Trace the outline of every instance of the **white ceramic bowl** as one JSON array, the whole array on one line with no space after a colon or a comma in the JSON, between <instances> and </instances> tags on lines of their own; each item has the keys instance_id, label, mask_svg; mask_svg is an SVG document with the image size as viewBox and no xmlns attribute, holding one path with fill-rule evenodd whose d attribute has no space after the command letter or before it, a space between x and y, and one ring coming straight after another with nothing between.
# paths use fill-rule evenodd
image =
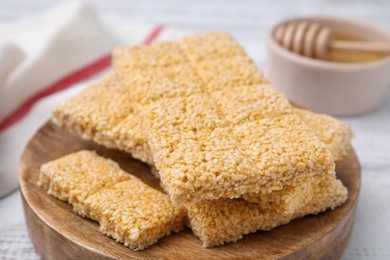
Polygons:
<instances>
[{"instance_id":1,"label":"white ceramic bowl","mask_svg":"<svg viewBox=\"0 0 390 260\"><path fill-rule=\"evenodd\" d=\"M365 113L374 110L381 104L390 81L390 56L372 62L351 63L329 62L309 58L296 54L286 49L277 43L273 35L277 24L267 37L267 45L268 57L267 66L271 83L287 95L289 99L317 112L335 115L351 115ZM334 32L366 40L390 42L390 34L372 25L363 22L333 17L304 17L281 22L282 23L293 21L308 20L316 21L331 28Z\"/></svg>"}]
</instances>

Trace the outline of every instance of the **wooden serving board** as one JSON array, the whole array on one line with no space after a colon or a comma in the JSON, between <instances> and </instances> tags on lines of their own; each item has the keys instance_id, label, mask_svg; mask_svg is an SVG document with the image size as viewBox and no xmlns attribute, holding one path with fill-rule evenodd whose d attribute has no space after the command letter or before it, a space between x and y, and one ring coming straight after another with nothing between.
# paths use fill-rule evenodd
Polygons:
<instances>
[{"instance_id":1,"label":"wooden serving board","mask_svg":"<svg viewBox=\"0 0 390 260\"><path fill-rule=\"evenodd\" d=\"M201 242L187 229L159 240L159 242L143 251L135 252L100 233L98 223L80 217L72 211L71 206L50 196L36 184L41 164L81 149L95 150L101 155L112 159L120 164L122 168L138 177L148 184L159 189L158 181L150 173L150 168L146 165L119 151L107 149L73 135L49 122L47 122L32 138L26 147L21 159L19 178L26 220L31 238L39 254L45 259L132 259L136 258L181 259L273 259L277 258L296 259L338 259L345 249L351 236L360 186L360 167L355 154L352 150L346 158L337 164L337 174L349 191L349 198L345 205L333 211L329 211L315 216L308 216L295 220L290 223L267 232L258 232L245 236L242 240L219 247L207 249L203 248Z\"/></svg>"}]
</instances>

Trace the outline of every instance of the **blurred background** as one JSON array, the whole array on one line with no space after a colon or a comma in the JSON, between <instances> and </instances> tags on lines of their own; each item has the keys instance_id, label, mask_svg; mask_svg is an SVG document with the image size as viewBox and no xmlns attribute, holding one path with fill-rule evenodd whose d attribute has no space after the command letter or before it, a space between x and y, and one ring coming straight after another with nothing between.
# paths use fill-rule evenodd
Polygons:
<instances>
[{"instance_id":1,"label":"blurred background","mask_svg":"<svg viewBox=\"0 0 390 260\"><path fill-rule=\"evenodd\" d=\"M241 36L256 34L282 19L289 17L301 15L312 15L319 14L340 16L365 20L381 25L386 29L390 29L390 2L386 0L297 0L293 1L285 0L203 0L191 1L169 0L93 0L93 4L104 19L124 20L134 22L147 23L161 23L165 25L181 27L196 30L226 30ZM50 0L37 0L33 1L21 0L0 0L0 20L7 20L20 18L38 13L62 1Z\"/></svg>"},{"instance_id":2,"label":"blurred background","mask_svg":"<svg viewBox=\"0 0 390 260\"><path fill-rule=\"evenodd\" d=\"M281 20L292 17L306 15L331 15L357 19L370 22L390 31L390 1L386 0L273 0L203 0L191 1L169 0L95 0L91 2L103 20L110 24L126 23L153 24L160 24L165 26L194 31L224 31L231 32L247 49L253 58L259 65L263 65L265 52L263 44L266 33L271 27ZM23 0L0 0L0 21L8 21L33 15L41 12L48 8L63 1L49 0L37 0L33 1Z\"/></svg>"}]
</instances>

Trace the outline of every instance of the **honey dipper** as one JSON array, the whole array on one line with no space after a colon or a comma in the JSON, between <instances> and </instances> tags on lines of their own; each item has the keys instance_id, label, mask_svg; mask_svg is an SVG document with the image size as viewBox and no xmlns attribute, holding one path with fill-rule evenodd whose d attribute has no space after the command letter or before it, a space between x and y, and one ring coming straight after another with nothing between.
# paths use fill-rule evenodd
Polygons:
<instances>
[{"instance_id":1,"label":"honey dipper","mask_svg":"<svg viewBox=\"0 0 390 260\"><path fill-rule=\"evenodd\" d=\"M298 21L279 25L274 32L274 36L277 42L284 47L298 54L313 58L322 59L328 59L329 51L333 50L342 51L349 51L382 54L390 54L390 43L382 42L358 41L345 41L333 40L333 33L331 29L316 22L306 21Z\"/></svg>"}]
</instances>

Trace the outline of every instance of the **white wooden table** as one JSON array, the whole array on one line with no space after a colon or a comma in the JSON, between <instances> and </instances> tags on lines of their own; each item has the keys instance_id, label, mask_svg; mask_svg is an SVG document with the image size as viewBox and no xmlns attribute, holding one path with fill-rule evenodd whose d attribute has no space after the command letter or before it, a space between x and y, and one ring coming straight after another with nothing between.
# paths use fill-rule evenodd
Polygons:
<instances>
[{"instance_id":1,"label":"white wooden table","mask_svg":"<svg viewBox=\"0 0 390 260\"><path fill-rule=\"evenodd\" d=\"M131 1L119 0L115 1L103 0L95 0L94 4L107 24L130 23L142 23L159 24L197 31L216 31L220 30L232 32L244 46L259 65L265 67L265 53L263 41L267 30L279 20L294 16L319 14L326 15L334 15L370 21L390 31L390 1L384 0L342 0L338 1L330 0L313 1L309 0L297 0L293 1L285 0L262 1L248 0L200 0L196 1L162 0L135 0ZM362 164L362 187L354 233L343 259L390 259L390 99L390 92L388 90L384 105L376 112L359 117L343 118L352 125L357 135L353 143ZM0 200L0 259L38 259L28 236L22 211L19 191L14 193ZM0 0L0 22L20 18L40 12L58 2L54 0L44 0L32 1Z\"/></svg>"}]
</instances>

